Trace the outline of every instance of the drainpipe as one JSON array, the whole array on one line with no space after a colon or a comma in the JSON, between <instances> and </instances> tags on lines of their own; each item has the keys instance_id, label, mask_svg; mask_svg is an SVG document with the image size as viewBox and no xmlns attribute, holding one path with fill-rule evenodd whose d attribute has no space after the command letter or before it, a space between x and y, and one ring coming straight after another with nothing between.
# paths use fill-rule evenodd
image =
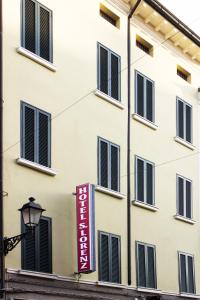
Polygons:
<instances>
[{"instance_id":1,"label":"drainpipe","mask_svg":"<svg viewBox=\"0 0 200 300\"><path fill-rule=\"evenodd\" d=\"M3 24L2 17L2 1L4 0L0 0L0 296L2 299L4 292L3 294L4 284L4 275L5 277L4 270L5 272L4 265L3 244L3 90L3 78L2 71L3 73L2 45L2 39L3 41L2 32L2 22Z\"/></svg>"},{"instance_id":2,"label":"drainpipe","mask_svg":"<svg viewBox=\"0 0 200 300\"><path fill-rule=\"evenodd\" d=\"M131 18L138 6L142 0L137 0L136 4L132 6L128 16L127 37L127 63L128 69L127 67L128 72L127 77L128 75L128 93L127 97L128 105L128 114L127 135L127 260L128 280L128 285L131 285L131 166L130 168L131 162L131 156L130 152L131 144L130 130L131 124L131 43L130 26L130 22Z\"/></svg>"}]
</instances>

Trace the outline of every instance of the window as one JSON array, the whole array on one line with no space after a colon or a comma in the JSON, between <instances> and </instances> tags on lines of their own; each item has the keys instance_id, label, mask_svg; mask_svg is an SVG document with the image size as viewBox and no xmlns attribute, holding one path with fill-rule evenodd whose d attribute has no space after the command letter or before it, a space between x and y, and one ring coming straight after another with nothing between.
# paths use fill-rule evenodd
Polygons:
<instances>
[{"instance_id":1,"label":"window","mask_svg":"<svg viewBox=\"0 0 200 300\"><path fill-rule=\"evenodd\" d=\"M102 281L108 282L119 283L121 282L121 266L120 255L121 257L120 250L120 237L109 233L99 232L99 280Z\"/></svg>"},{"instance_id":2,"label":"window","mask_svg":"<svg viewBox=\"0 0 200 300\"><path fill-rule=\"evenodd\" d=\"M143 51L152 56L153 56L153 46L141 37L138 35L136 35L136 46L142 50Z\"/></svg>"},{"instance_id":3,"label":"window","mask_svg":"<svg viewBox=\"0 0 200 300\"><path fill-rule=\"evenodd\" d=\"M189 293L194 294L195 292L195 285L194 266L194 257L191 255L180 252L178 253L179 257L179 276L180 292L185 293Z\"/></svg>"},{"instance_id":4,"label":"window","mask_svg":"<svg viewBox=\"0 0 200 300\"><path fill-rule=\"evenodd\" d=\"M136 102L135 100L136 112L137 114L151 122L154 122L154 82L145 76L140 73L136 71L135 75L136 79L136 86L135 93Z\"/></svg>"},{"instance_id":5,"label":"window","mask_svg":"<svg viewBox=\"0 0 200 300\"><path fill-rule=\"evenodd\" d=\"M48 61L52 62L52 11L48 9L44 6L38 2L34 0L22 0L22 46L33 53Z\"/></svg>"},{"instance_id":6,"label":"window","mask_svg":"<svg viewBox=\"0 0 200 300\"><path fill-rule=\"evenodd\" d=\"M177 97L177 136L181 138L190 143L192 143L192 107L184 101Z\"/></svg>"},{"instance_id":7,"label":"window","mask_svg":"<svg viewBox=\"0 0 200 300\"><path fill-rule=\"evenodd\" d=\"M119 56L107 48L100 44L98 44L98 89L102 92L115 99L116 100L120 101L120 92L121 78L120 74L121 70L121 61Z\"/></svg>"},{"instance_id":8,"label":"window","mask_svg":"<svg viewBox=\"0 0 200 300\"><path fill-rule=\"evenodd\" d=\"M105 6L102 4L100 4L100 13L101 17L105 19L107 21L113 25L118 28L120 27L120 18Z\"/></svg>"},{"instance_id":9,"label":"window","mask_svg":"<svg viewBox=\"0 0 200 300\"><path fill-rule=\"evenodd\" d=\"M189 180L185 178L178 175L177 178L177 210L178 214L187 218L192 218L192 182Z\"/></svg>"},{"instance_id":10,"label":"window","mask_svg":"<svg viewBox=\"0 0 200 300\"><path fill-rule=\"evenodd\" d=\"M156 283L156 271L155 246L138 242L136 243L137 255L137 283L138 287L156 288L157 284Z\"/></svg>"},{"instance_id":11,"label":"window","mask_svg":"<svg viewBox=\"0 0 200 300\"><path fill-rule=\"evenodd\" d=\"M51 218L41 217L39 225L35 229L33 233L28 235L27 238L22 241L22 268L26 270L36 271L40 272L51 273L52 271L52 231ZM26 226L22 223L22 232L28 231Z\"/></svg>"},{"instance_id":12,"label":"window","mask_svg":"<svg viewBox=\"0 0 200 300\"><path fill-rule=\"evenodd\" d=\"M135 180L136 200L139 201L143 202L150 205L154 205L154 184L155 180L154 178L155 176L154 171L155 167L153 163L146 160L142 158L136 156L135 163L135 175L136 173Z\"/></svg>"},{"instance_id":13,"label":"window","mask_svg":"<svg viewBox=\"0 0 200 300\"><path fill-rule=\"evenodd\" d=\"M21 104L21 156L25 159L42 165L47 167L51 167L50 157L51 155L51 148L50 150L51 142L51 115L43 111L23 102Z\"/></svg>"},{"instance_id":14,"label":"window","mask_svg":"<svg viewBox=\"0 0 200 300\"><path fill-rule=\"evenodd\" d=\"M120 148L119 146L112 143L101 138L99 138L98 141L98 184L106 188L119 192L120 188L119 187L119 158Z\"/></svg>"},{"instance_id":15,"label":"window","mask_svg":"<svg viewBox=\"0 0 200 300\"><path fill-rule=\"evenodd\" d=\"M183 68L181 66L177 65L177 75L186 81L190 83L191 83L191 74Z\"/></svg>"}]
</instances>

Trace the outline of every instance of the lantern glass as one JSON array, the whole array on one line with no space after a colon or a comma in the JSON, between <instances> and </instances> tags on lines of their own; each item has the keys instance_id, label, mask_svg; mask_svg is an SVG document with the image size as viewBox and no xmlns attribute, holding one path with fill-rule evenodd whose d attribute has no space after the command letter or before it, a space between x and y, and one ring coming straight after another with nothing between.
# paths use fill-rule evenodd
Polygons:
<instances>
[{"instance_id":1,"label":"lantern glass","mask_svg":"<svg viewBox=\"0 0 200 300\"><path fill-rule=\"evenodd\" d=\"M29 225L30 221L30 215L29 210L31 209L28 208L26 208L21 211L23 219L24 224L28 226L31 226Z\"/></svg>"},{"instance_id":2,"label":"lantern glass","mask_svg":"<svg viewBox=\"0 0 200 300\"><path fill-rule=\"evenodd\" d=\"M30 208L30 226L34 227L38 225L39 223L42 211L34 208Z\"/></svg>"}]
</instances>

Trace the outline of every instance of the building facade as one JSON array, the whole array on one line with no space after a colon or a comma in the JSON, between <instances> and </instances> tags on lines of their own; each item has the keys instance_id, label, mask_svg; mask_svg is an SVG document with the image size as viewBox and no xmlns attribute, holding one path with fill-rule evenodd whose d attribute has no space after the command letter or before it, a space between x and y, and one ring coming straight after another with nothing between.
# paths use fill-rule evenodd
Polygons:
<instances>
[{"instance_id":1,"label":"building facade","mask_svg":"<svg viewBox=\"0 0 200 300\"><path fill-rule=\"evenodd\" d=\"M3 0L3 146L4 170L3 174L4 236L10 237L26 231L18 210L32 196L46 209L35 232L5 256L5 274L4 295L6 299L123 299L156 298L169 299L182 298L200 298L200 213L199 188L200 162L199 115L200 111L198 94L200 71L200 38L156 0L131 1L109 0L91 0L74 2L46 0ZM87 183L95 184L95 241L96 271L86 274L77 271L76 186ZM137 2L137 7L130 20L131 61L127 61L127 31L128 15ZM127 239L127 208L131 213L130 244ZM127 90L128 66L131 72L131 88ZM127 202L127 179L129 175L131 195ZM130 125L130 153L127 148L127 133ZM127 173L127 152L130 157L130 174ZM128 95L129 91L131 117L128 121ZM127 259L128 246L132 259Z\"/></svg>"}]
</instances>

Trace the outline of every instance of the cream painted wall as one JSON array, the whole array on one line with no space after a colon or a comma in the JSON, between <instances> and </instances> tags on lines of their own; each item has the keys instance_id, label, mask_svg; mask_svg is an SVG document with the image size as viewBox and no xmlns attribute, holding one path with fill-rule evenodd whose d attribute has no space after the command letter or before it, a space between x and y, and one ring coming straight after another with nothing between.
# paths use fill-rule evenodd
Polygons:
<instances>
[{"instance_id":1,"label":"cream painted wall","mask_svg":"<svg viewBox=\"0 0 200 300\"><path fill-rule=\"evenodd\" d=\"M105 0L101 2L120 17L120 30L114 27L99 16L99 1L92 0L71 2L66 7L66 0L45 0L41 2L53 11L53 37L54 63L58 69L55 73L16 52L16 48L20 45L20 0L3 0L4 26L4 177L4 189L9 195L4 198L5 226L5 236L11 236L20 233L20 217L17 209L33 195L46 210L45 215L52 218L53 238L53 273L71 277L76 270L76 237L75 214L75 198L72 194L75 190L76 185L86 182L97 183L97 136L102 137L120 145L121 171L121 192L126 195L126 169L127 87L127 15ZM155 116L158 129L155 131L136 121L131 119L132 173L134 173L134 155L138 155L155 163L156 180L155 197L156 205L159 209L155 213L132 205L132 285L136 287L135 264L135 240L150 243L156 245L158 289L170 292L178 293L178 269L177 250L184 251L195 255L195 262L197 293L200 293L200 267L200 259L198 171L198 160L197 149L193 151L175 142L176 128L176 95L193 105L193 144L198 147L197 90L200 71L194 63L168 43L158 47L163 38L136 19L131 27L132 49L132 62L139 60L132 65L132 112L134 112L134 69L140 71L155 81ZM53 177L16 164L16 160L20 155L20 103L21 99L52 114L52 168L59 172ZM122 99L125 109L120 109L94 95L97 78L97 42L100 42L120 55L122 64L121 83ZM96 191L96 232L100 230L121 235L122 284L127 284L127 240L126 199L119 200ZM196 224L192 225L173 219L176 212L176 173L193 180L193 211ZM150 57L134 46L136 32L155 46L154 56ZM21 269L21 247L17 246L6 258L6 267ZM192 84L186 83L175 74L178 63L192 73ZM98 281L98 264L96 273L88 275L82 275L81 279ZM132 198L134 201L134 175L132 175ZM85 98L75 103L86 94ZM99 245L96 243L97 255Z\"/></svg>"}]
</instances>

